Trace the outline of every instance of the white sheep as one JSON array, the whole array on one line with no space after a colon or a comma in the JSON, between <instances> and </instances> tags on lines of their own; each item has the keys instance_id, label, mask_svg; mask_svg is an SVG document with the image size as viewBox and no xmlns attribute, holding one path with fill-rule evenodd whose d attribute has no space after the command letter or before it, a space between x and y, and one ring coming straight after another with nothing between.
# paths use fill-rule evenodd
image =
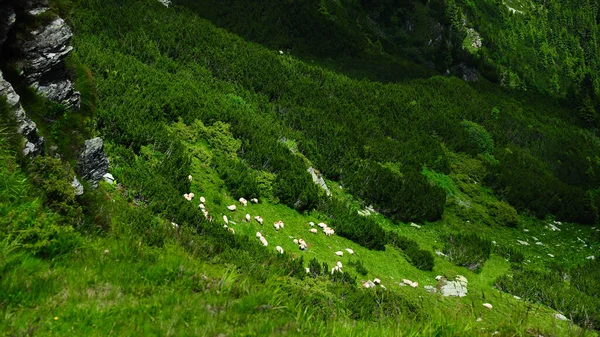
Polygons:
<instances>
[{"instance_id":1,"label":"white sheep","mask_svg":"<svg viewBox=\"0 0 600 337\"><path fill-rule=\"evenodd\" d=\"M299 244L299 241L296 239L293 240L294 244Z\"/></svg>"},{"instance_id":2,"label":"white sheep","mask_svg":"<svg viewBox=\"0 0 600 337\"><path fill-rule=\"evenodd\" d=\"M313 228L312 227L309 231L312 233L317 234L318 233L317 229Z\"/></svg>"},{"instance_id":3,"label":"white sheep","mask_svg":"<svg viewBox=\"0 0 600 337\"><path fill-rule=\"evenodd\" d=\"M202 202L200 205L199 203L199 208L203 210L206 208L204 204Z\"/></svg>"},{"instance_id":4,"label":"white sheep","mask_svg":"<svg viewBox=\"0 0 600 337\"><path fill-rule=\"evenodd\" d=\"M325 232L326 236L330 236L334 234L334 230L331 228L328 227L324 229L324 234Z\"/></svg>"},{"instance_id":5,"label":"white sheep","mask_svg":"<svg viewBox=\"0 0 600 337\"><path fill-rule=\"evenodd\" d=\"M338 251L334 253L338 256L343 256L343 252L342 251Z\"/></svg>"},{"instance_id":6,"label":"white sheep","mask_svg":"<svg viewBox=\"0 0 600 337\"><path fill-rule=\"evenodd\" d=\"M414 282L411 284L409 285L413 288L417 288L418 286L418 282L414 281L416 282Z\"/></svg>"},{"instance_id":7,"label":"white sheep","mask_svg":"<svg viewBox=\"0 0 600 337\"><path fill-rule=\"evenodd\" d=\"M184 198L189 201L191 201L193 198L193 194L191 193L189 194L184 194Z\"/></svg>"},{"instance_id":8,"label":"white sheep","mask_svg":"<svg viewBox=\"0 0 600 337\"><path fill-rule=\"evenodd\" d=\"M171 224L174 229L178 229L179 227L179 225L173 222L171 222Z\"/></svg>"},{"instance_id":9,"label":"white sheep","mask_svg":"<svg viewBox=\"0 0 600 337\"><path fill-rule=\"evenodd\" d=\"M275 222L273 225L276 231L279 231L280 227L280 226L279 222Z\"/></svg>"},{"instance_id":10,"label":"white sheep","mask_svg":"<svg viewBox=\"0 0 600 337\"><path fill-rule=\"evenodd\" d=\"M205 205L206 201L205 197L201 196L200 199L200 201L203 205L204 203Z\"/></svg>"},{"instance_id":11,"label":"white sheep","mask_svg":"<svg viewBox=\"0 0 600 337\"><path fill-rule=\"evenodd\" d=\"M490 311L493 307L490 303L483 303L482 305L488 309L490 309Z\"/></svg>"},{"instance_id":12,"label":"white sheep","mask_svg":"<svg viewBox=\"0 0 600 337\"><path fill-rule=\"evenodd\" d=\"M208 215L209 215L208 211L207 211L203 209L202 212L206 219L207 218L208 220Z\"/></svg>"},{"instance_id":13,"label":"white sheep","mask_svg":"<svg viewBox=\"0 0 600 337\"><path fill-rule=\"evenodd\" d=\"M343 269L341 268L343 267L341 262L339 261L338 260L336 264L339 269Z\"/></svg>"},{"instance_id":14,"label":"white sheep","mask_svg":"<svg viewBox=\"0 0 600 337\"><path fill-rule=\"evenodd\" d=\"M191 183L193 179L194 178L190 175L188 175L188 179Z\"/></svg>"},{"instance_id":15,"label":"white sheep","mask_svg":"<svg viewBox=\"0 0 600 337\"><path fill-rule=\"evenodd\" d=\"M315 226L314 222L309 222L309 226L314 227Z\"/></svg>"},{"instance_id":16,"label":"white sheep","mask_svg":"<svg viewBox=\"0 0 600 337\"><path fill-rule=\"evenodd\" d=\"M265 246L268 246L268 243L266 239L262 236L260 238L261 243Z\"/></svg>"},{"instance_id":17,"label":"white sheep","mask_svg":"<svg viewBox=\"0 0 600 337\"><path fill-rule=\"evenodd\" d=\"M310 269L308 267L306 268L305 269L307 274L310 273Z\"/></svg>"},{"instance_id":18,"label":"white sheep","mask_svg":"<svg viewBox=\"0 0 600 337\"><path fill-rule=\"evenodd\" d=\"M304 244L300 244L299 247L300 250L304 250L308 247Z\"/></svg>"},{"instance_id":19,"label":"white sheep","mask_svg":"<svg viewBox=\"0 0 600 337\"><path fill-rule=\"evenodd\" d=\"M261 225L263 224L263 220L262 217L258 216L255 216L254 219Z\"/></svg>"},{"instance_id":20,"label":"white sheep","mask_svg":"<svg viewBox=\"0 0 600 337\"><path fill-rule=\"evenodd\" d=\"M317 225L318 226L322 228L324 228L328 226L324 223L322 222Z\"/></svg>"},{"instance_id":21,"label":"white sheep","mask_svg":"<svg viewBox=\"0 0 600 337\"><path fill-rule=\"evenodd\" d=\"M235 211L236 209L236 205L230 205L226 207L228 208L227 209L231 211Z\"/></svg>"},{"instance_id":22,"label":"white sheep","mask_svg":"<svg viewBox=\"0 0 600 337\"><path fill-rule=\"evenodd\" d=\"M298 242L300 245L305 245L306 247L306 243L303 239L299 239Z\"/></svg>"},{"instance_id":23,"label":"white sheep","mask_svg":"<svg viewBox=\"0 0 600 337\"><path fill-rule=\"evenodd\" d=\"M362 281L362 285L366 288L371 288L375 287L375 284L370 280L366 281Z\"/></svg>"},{"instance_id":24,"label":"white sheep","mask_svg":"<svg viewBox=\"0 0 600 337\"><path fill-rule=\"evenodd\" d=\"M351 249L349 248L344 249L351 255L355 254L353 253L355 252Z\"/></svg>"},{"instance_id":25,"label":"white sheep","mask_svg":"<svg viewBox=\"0 0 600 337\"><path fill-rule=\"evenodd\" d=\"M246 222L250 222L251 221L251 217L250 214L246 214L245 218L246 220Z\"/></svg>"},{"instance_id":26,"label":"white sheep","mask_svg":"<svg viewBox=\"0 0 600 337\"><path fill-rule=\"evenodd\" d=\"M373 282L374 284L379 285L381 283L380 279L376 278L373 280Z\"/></svg>"},{"instance_id":27,"label":"white sheep","mask_svg":"<svg viewBox=\"0 0 600 337\"><path fill-rule=\"evenodd\" d=\"M280 246L276 246L276 251L280 253L281 254L285 253L284 252L283 248Z\"/></svg>"},{"instance_id":28,"label":"white sheep","mask_svg":"<svg viewBox=\"0 0 600 337\"><path fill-rule=\"evenodd\" d=\"M261 232L257 232L256 234L256 238L260 238L259 239L262 237L262 233Z\"/></svg>"},{"instance_id":29,"label":"white sheep","mask_svg":"<svg viewBox=\"0 0 600 337\"><path fill-rule=\"evenodd\" d=\"M223 215L223 219L225 223L225 224L229 224L229 221L226 215Z\"/></svg>"},{"instance_id":30,"label":"white sheep","mask_svg":"<svg viewBox=\"0 0 600 337\"><path fill-rule=\"evenodd\" d=\"M256 204L260 203L258 202L260 201L256 198L252 198L251 201L252 202Z\"/></svg>"},{"instance_id":31,"label":"white sheep","mask_svg":"<svg viewBox=\"0 0 600 337\"><path fill-rule=\"evenodd\" d=\"M233 228L229 227L228 230L233 234L235 234L235 232Z\"/></svg>"},{"instance_id":32,"label":"white sheep","mask_svg":"<svg viewBox=\"0 0 600 337\"><path fill-rule=\"evenodd\" d=\"M244 198L243 197L239 198L240 205L241 203L243 206L247 206L247 200Z\"/></svg>"}]
</instances>

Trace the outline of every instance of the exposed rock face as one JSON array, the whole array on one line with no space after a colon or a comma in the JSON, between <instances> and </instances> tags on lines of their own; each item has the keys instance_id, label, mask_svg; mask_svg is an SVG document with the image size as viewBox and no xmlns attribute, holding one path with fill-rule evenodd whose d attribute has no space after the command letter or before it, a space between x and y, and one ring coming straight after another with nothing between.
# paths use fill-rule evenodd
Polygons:
<instances>
[{"instance_id":1,"label":"exposed rock face","mask_svg":"<svg viewBox=\"0 0 600 337\"><path fill-rule=\"evenodd\" d=\"M80 176L91 184L95 188L97 187L99 182L108 171L109 165L108 158L104 152L103 141L101 138L97 137L86 141L84 150L80 155L78 161L78 166L77 170Z\"/></svg>"},{"instance_id":2,"label":"exposed rock face","mask_svg":"<svg viewBox=\"0 0 600 337\"><path fill-rule=\"evenodd\" d=\"M74 90L73 83L69 80L65 70L64 60L71 52L73 48L68 44L72 36L72 32L63 19L57 17L51 23L39 27L25 34L28 38L17 43L17 47L24 59L25 63L23 70L25 82L33 87L41 94L54 101L75 109L79 109L80 93ZM49 9L46 1L26 1L23 6L24 11L29 15L37 16L45 12Z\"/></svg>"},{"instance_id":3,"label":"exposed rock face","mask_svg":"<svg viewBox=\"0 0 600 337\"><path fill-rule=\"evenodd\" d=\"M22 152L27 156L33 156L41 154L43 151L44 138L39 136L38 130L35 123L28 118L20 103L20 97L14 90L11 84L4 80L0 70L0 96L6 96L7 102L12 109L17 123L18 132L25 138L26 143Z\"/></svg>"},{"instance_id":4,"label":"exposed rock face","mask_svg":"<svg viewBox=\"0 0 600 337\"><path fill-rule=\"evenodd\" d=\"M482 46L482 40L480 34L472 28L468 28L466 31L468 37L471 43L470 42L470 47L474 49L480 49Z\"/></svg>"},{"instance_id":5,"label":"exposed rock face","mask_svg":"<svg viewBox=\"0 0 600 337\"><path fill-rule=\"evenodd\" d=\"M7 38L10 30L14 25L16 21L16 14L13 8L7 4L3 4L1 0L0 1L0 49Z\"/></svg>"},{"instance_id":6,"label":"exposed rock face","mask_svg":"<svg viewBox=\"0 0 600 337\"><path fill-rule=\"evenodd\" d=\"M84 189L82 185L77 179L78 178L74 177L72 183L71 181L71 186L72 186L75 192L75 195L78 196L82 195L84 193Z\"/></svg>"},{"instance_id":7,"label":"exposed rock face","mask_svg":"<svg viewBox=\"0 0 600 337\"><path fill-rule=\"evenodd\" d=\"M441 285L440 290L443 296L465 297L467 294L467 285L468 281L464 276L458 275L454 281L450 281L443 279L443 278L439 281Z\"/></svg>"},{"instance_id":8,"label":"exposed rock face","mask_svg":"<svg viewBox=\"0 0 600 337\"><path fill-rule=\"evenodd\" d=\"M328 196L332 195L326 184L321 174L311 166L307 170L311 175L314 183L315 183L321 187L325 192L327 196Z\"/></svg>"},{"instance_id":9,"label":"exposed rock face","mask_svg":"<svg viewBox=\"0 0 600 337\"><path fill-rule=\"evenodd\" d=\"M463 63L458 64L458 71L464 81L469 82L474 82L478 80L477 69L472 67L470 67Z\"/></svg>"}]
</instances>

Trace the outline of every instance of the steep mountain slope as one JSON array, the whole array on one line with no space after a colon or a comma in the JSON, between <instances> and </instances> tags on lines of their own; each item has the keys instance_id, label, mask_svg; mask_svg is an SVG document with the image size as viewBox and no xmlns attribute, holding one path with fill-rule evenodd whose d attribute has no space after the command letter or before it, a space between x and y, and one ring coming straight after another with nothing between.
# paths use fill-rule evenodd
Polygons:
<instances>
[{"instance_id":1,"label":"steep mountain slope","mask_svg":"<svg viewBox=\"0 0 600 337\"><path fill-rule=\"evenodd\" d=\"M110 334L213 335L474 335L594 335L600 324L597 275L600 239L598 228L599 142L593 130L580 128L572 110L545 96L508 90L483 80L471 85L460 79L438 75L400 53L365 55L360 40L366 32L346 23L313 20L324 12L335 16L327 1L319 9L293 1L284 3L300 11L287 13L284 4L265 14L263 30L277 12L320 29L319 44L334 35L340 42L313 54L314 41L297 41L309 33L292 31L290 22L276 40L288 40L288 48L270 49L220 29L197 15L198 9L212 2L175 3L167 7L156 1L83 0L54 3L75 31L70 63L82 91L82 114L53 105L18 86L27 110L42 110L32 115L54 150L66 160L40 156L29 163L16 157L8 144L0 143L4 186L22 186L0 194L2 221L1 308L6 319L0 328L7 333L102 335ZM73 172L68 164L82 141L79 133L103 136L115 181L76 197L70 187ZM469 280L467 297L446 297L438 293L459 274ZM324 173L331 197L314 184L309 167ZM326 222L336 233L329 237L308 222ZM364 288L362 281L379 279L384 287ZM246 214L262 216L265 224L244 221ZM239 198L258 198L259 204L240 205ZM340 1L346 19L358 16ZM386 77L381 71L392 65L400 69ZM250 38L260 43L266 31L257 31ZM305 239L307 248L301 250L292 239ZM284 221L286 227L276 231L271 222ZM49 108L57 119L44 118L45 108ZM347 64L331 66L340 55ZM269 242L260 246L257 231ZM330 270L340 261L343 273ZM303 47L299 58L289 52Z\"/></svg>"}]
</instances>

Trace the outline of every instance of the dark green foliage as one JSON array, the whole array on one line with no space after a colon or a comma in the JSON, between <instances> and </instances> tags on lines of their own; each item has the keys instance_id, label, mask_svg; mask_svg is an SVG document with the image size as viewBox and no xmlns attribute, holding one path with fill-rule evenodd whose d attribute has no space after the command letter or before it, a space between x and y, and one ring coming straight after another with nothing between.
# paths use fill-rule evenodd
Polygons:
<instances>
[{"instance_id":1,"label":"dark green foliage","mask_svg":"<svg viewBox=\"0 0 600 337\"><path fill-rule=\"evenodd\" d=\"M588 294L580 290L594 290L586 287L587 281L594 277L584 275L579 278L576 278L574 286L569 286L563 278L562 272L556 270L552 270L543 272L526 269L518 269L513 272L512 276L505 275L496 280L496 286L501 290L534 301L538 301L564 313L569 318L579 325L591 329L596 329L600 328L600 302L597 296L598 293ZM574 272L580 271L575 268ZM593 281L597 283L597 278Z\"/></svg>"},{"instance_id":2,"label":"dark green foliage","mask_svg":"<svg viewBox=\"0 0 600 337\"><path fill-rule=\"evenodd\" d=\"M488 132L483 126L471 121L463 120L461 124L465 130L477 154L478 153L485 153L490 154L494 149L494 140Z\"/></svg>"},{"instance_id":3,"label":"dark green foliage","mask_svg":"<svg viewBox=\"0 0 600 337\"><path fill-rule=\"evenodd\" d=\"M68 223L76 226L82 223L83 217L82 209L76 198L75 191L71 184L75 175L68 163L64 163L60 160L55 158L46 156L42 157L40 156L31 162L29 170L33 183L41 189L45 197L45 203L52 209L63 216Z\"/></svg>"},{"instance_id":4,"label":"dark green foliage","mask_svg":"<svg viewBox=\"0 0 600 337\"><path fill-rule=\"evenodd\" d=\"M347 264L353 267L354 267L357 273L363 276L366 276L368 273L368 271L364 265L362 261L357 259L358 260L350 260Z\"/></svg>"},{"instance_id":5,"label":"dark green foliage","mask_svg":"<svg viewBox=\"0 0 600 337\"><path fill-rule=\"evenodd\" d=\"M386 242L386 235L384 230L373 220L368 217L359 216L355 211L351 211L344 202L335 198L331 198L322 204L322 211L330 216L331 220L330 226L334 228L336 234L351 240L367 248L377 250L384 250Z\"/></svg>"},{"instance_id":6,"label":"dark green foliage","mask_svg":"<svg viewBox=\"0 0 600 337\"><path fill-rule=\"evenodd\" d=\"M490 183L496 190L499 195L509 201L519 211L530 210L538 217L542 218L548 214L555 214L557 219L585 223L594 223L598 217L597 210L592 199L586 198L586 194L583 189L571 186L559 180L548 170L547 166L528 153L518 148L513 148L500 152L498 156L500 164L491 169Z\"/></svg>"},{"instance_id":7,"label":"dark green foliage","mask_svg":"<svg viewBox=\"0 0 600 337\"><path fill-rule=\"evenodd\" d=\"M348 170L351 174L344 181L353 193L365 199L374 205L376 209L396 220L409 221L434 221L441 218L446 198L443 190L429 183L423 175L408 169L403 172L392 166L370 161L356 161Z\"/></svg>"},{"instance_id":8,"label":"dark green foliage","mask_svg":"<svg viewBox=\"0 0 600 337\"><path fill-rule=\"evenodd\" d=\"M578 290L590 296L598 298L597 297L600 293L600 282L597 281L600 279L600 260L596 259L591 260L580 266L572 268L569 272L570 277L572 286Z\"/></svg>"},{"instance_id":9,"label":"dark green foliage","mask_svg":"<svg viewBox=\"0 0 600 337\"><path fill-rule=\"evenodd\" d=\"M489 257L491 252L492 246L491 242L478 236L475 234L457 234L459 233L441 237L444 244L443 251L447 256L450 261L457 265L466 267L475 272L480 272L485 262Z\"/></svg>"},{"instance_id":10,"label":"dark green foliage","mask_svg":"<svg viewBox=\"0 0 600 337\"><path fill-rule=\"evenodd\" d=\"M392 232L388 232L388 243L393 246L402 250L407 256L408 260L412 265L421 270L429 271L433 269L434 263L434 258L433 254L429 251L420 249L417 242L406 237L398 235Z\"/></svg>"},{"instance_id":11,"label":"dark green foliage","mask_svg":"<svg viewBox=\"0 0 600 337\"><path fill-rule=\"evenodd\" d=\"M523 253L517 249L514 248L510 246L504 245L494 245L492 251L494 253L499 255L504 258L513 263L519 263L519 264L523 262L525 258Z\"/></svg>"},{"instance_id":12,"label":"dark green foliage","mask_svg":"<svg viewBox=\"0 0 600 337\"><path fill-rule=\"evenodd\" d=\"M252 170L244 163L236 159L232 159L224 156L218 156L213 158L213 161L216 165L216 170L224 181L229 191L233 197L238 198L242 197L249 198L260 197L260 187L258 182L256 173Z\"/></svg>"}]
</instances>

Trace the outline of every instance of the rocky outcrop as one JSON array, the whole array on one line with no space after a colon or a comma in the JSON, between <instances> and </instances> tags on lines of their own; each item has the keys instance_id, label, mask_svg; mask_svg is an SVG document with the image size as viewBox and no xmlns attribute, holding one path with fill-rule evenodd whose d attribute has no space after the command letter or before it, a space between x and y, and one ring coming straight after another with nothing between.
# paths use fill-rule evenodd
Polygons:
<instances>
[{"instance_id":1,"label":"rocky outcrop","mask_svg":"<svg viewBox=\"0 0 600 337\"><path fill-rule=\"evenodd\" d=\"M104 152L104 147L103 140L98 137L85 141L85 147L82 153L79 155L77 171L81 178L87 181L95 188L97 187L99 182L108 171L109 165L108 158Z\"/></svg>"},{"instance_id":2,"label":"rocky outcrop","mask_svg":"<svg viewBox=\"0 0 600 337\"><path fill-rule=\"evenodd\" d=\"M314 183L316 184L324 190L327 196L331 196L331 193L326 184L321 174L311 166L306 170L310 173Z\"/></svg>"},{"instance_id":3,"label":"rocky outcrop","mask_svg":"<svg viewBox=\"0 0 600 337\"><path fill-rule=\"evenodd\" d=\"M14 25L16 21L16 14L14 10L10 5L2 3L2 1L0 0L0 49L1 49L8 36L9 31Z\"/></svg>"},{"instance_id":4,"label":"rocky outcrop","mask_svg":"<svg viewBox=\"0 0 600 337\"><path fill-rule=\"evenodd\" d=\"M79 110L80 94L74 88L73 84L68 77L65 67L64 60L73 50L69 43L72 36L72 32L63 19L56 16L53 20L36 28L21 33L12 48L16 49L23 62L22 74L25 83L32 86L42 95L54 101ZM30 0L19 4L19 11L22 15L39 16L50 10L46 0Z\"/></svg>"},{"instance_id":5,"label":"rocky outcrop","mask_svg":"<svg viewBox=\"0 0 600 337\"><path fill-rule=\"evenodd\" d=\"M468 281L464 276L458 275L452 282L443 278L439 279L439 289L443 296L464 297L467 295L467 287Z\"/></svg>"},{"instance_id":6,"label":"rocky outcrop","mask_svg":"<svg viewBox=\"0 0 600 337\"><path fill-rule=\"evenodd\" d=\"M35 123L28 118L20 103L20 97L14 90L11 84L3 79L2 73L0 70L0 96L6 96L7 102L11 108L14 115L17 126L17 131L25 138L26 142L22 153L27 156L33 156L41 154L43 152L44 138L39 136L38 130Z\"/></svg>"}]
</instances>

